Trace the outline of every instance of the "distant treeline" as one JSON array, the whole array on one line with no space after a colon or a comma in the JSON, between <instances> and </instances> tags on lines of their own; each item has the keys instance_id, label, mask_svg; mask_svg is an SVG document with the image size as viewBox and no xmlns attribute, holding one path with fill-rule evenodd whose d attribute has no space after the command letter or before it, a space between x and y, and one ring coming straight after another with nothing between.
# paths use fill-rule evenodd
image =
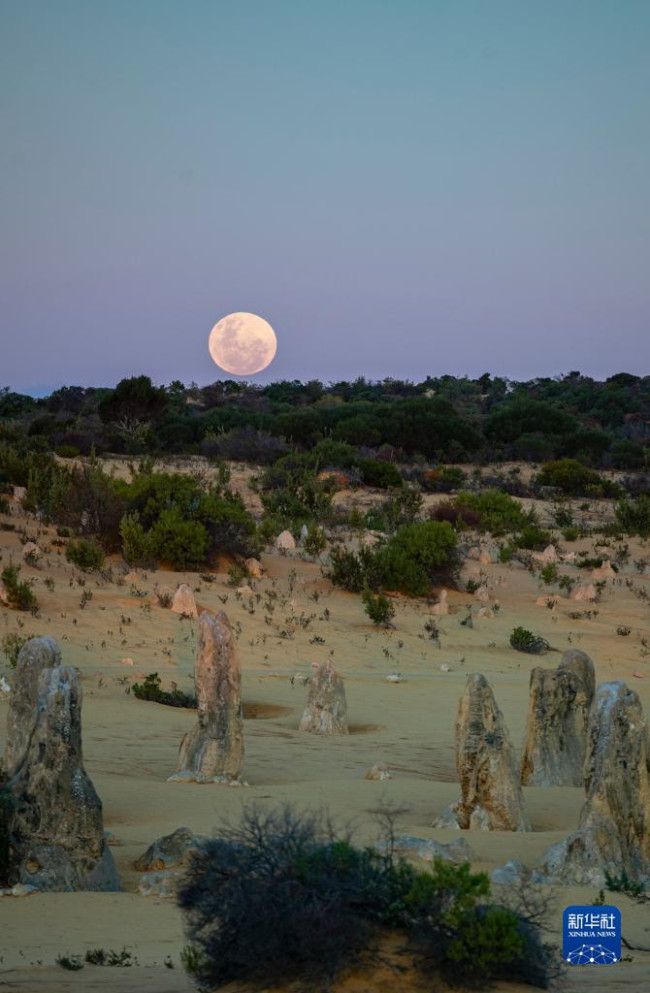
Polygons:
<instances>
[{"instance_id":1,"label":"distant treeline","mask_svg":"<svg viewBox=\"0 0 650 993\"><path fill-rule=\"evenodd\" d=\"M575 371L560 377L517 382L486 374L477 379L449 376L429 377L420 383L391 379L332 383L284 381L262 386L224 379L203 387L176 382L157 388L146 375L122 380L115 389L66 386L39 400L5 389L0 390L0 442L18 443L33 450L53 450L65 456L95 452L199 454L269 464L288 451L305 450L325 439L348 443L366 457L451 463L516 459L537 462L571 456L593 467L633 470L647 468L650 455L650 378L620 372L601 383Z\"/></svg>"}]
</instances>

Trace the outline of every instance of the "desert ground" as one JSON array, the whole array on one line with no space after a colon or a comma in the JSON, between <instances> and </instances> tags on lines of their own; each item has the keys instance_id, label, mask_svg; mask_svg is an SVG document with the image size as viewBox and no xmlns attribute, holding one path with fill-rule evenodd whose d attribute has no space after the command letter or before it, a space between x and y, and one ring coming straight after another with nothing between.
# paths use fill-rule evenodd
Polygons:
<instances>
[{"instance_id":1,"label":"desert ground","mask_svg":"<svg viewBox=\"0 0 650 993\"><path fill-rule=\"evenodd\" d=\"M650 544L628 538L629 556L594 604L577 603L560 594L553 609L536 602L550 590L521 565L464 560L463 579L486 577L493 616L477 617L481 603L468 592L448 591L449 615L437 617L439 644L423 628L432 604L397 596L393 630L374 629L357 596L332 589L319 564L296 552L261 554L264 578L251 582L252 594L238 594L229 584L225 565L207 580L194 573L128 572L118 555L111 558L112 580L82 574L67 562L54 530L29 517L14 500L9 518L44 550L38 566L23 564L21 578L32 578L41 609L38 618L1 608L0 637L9 632L52 635L59 643L65 662L78 668L83 686L83 738L85 766L103 802L105 827L125 889L123 893L38 894L0 899L0 990L59 993L100 990L170 993L194 988L179 962L184 939L182 918L173 901L140 895L133 861L157 838L183 825L198 833L211 834L225 817L236 820L244 803L292 804L299 808L326 808L334 818L352 825L359 842L373 842L379 834L375 810L388 801L402 808L398 832L448 842L460 833L431 827L433 820L459 795L454 758L454 717L468 673L482 672L490 681L516 747L523 742L530 669L539 664L555 668L561 656L554 651L540 658L512 650L508 635L519 624L546 638L555 651L578 647L592 657L599 682L622 679L639 694L647 714L650 708L650 600ZM245 709L245 787L171 783L181 737L195 721L194 712L136 700L129 686L156 671L165 685L191 690L197 623L161 607L153 593L155 584L192 586L199 608L226 611L237 633ZM576 788L525 788L525 798L532 829L529 833L463 832L474 854L473 868L490 871L514 857L531 867L549 845L576 829L584 792ZM607 895L622 910L625 960L613 967L570 969L562 983L563 990L609 993L650 989L650 906L618 893ZM310 675L312 664L331 658L345 680L351 733L347 736L319 736L297 731L307 691L296 674ZM130 969L87 967L68 973L56 964L57 955L125 947L138 959ZM371 974L347 976L340 985L349 993L417 990L415 982L383 965ZM553 939L559 942L561 911L568 903L592 903L598 894L589 888L557 888ZM0 531L2 562L21 560L18 532ZM392 779L370 782L363 777L378 760L388 765ZM336 500L369 502L385 498L381 493L339 492ZM255 497L246 486L248 469L235 472L232 480L255 510ZM271 588L280 596L270 623L265 622L264 597ZM588 537L562 546L565 552L594 547L597 541ZM0 752L4 746L7 700L0 701ZM561 569L577 579L584 571L568 564ZM592 617L570 618L569 613L590 608ZM0 660L0 672L10 683L13 672ZM522 991L527 987L501 983L499 990ZM645 574L634 563L649 559ZM543 523L550 505L539 504ZM472 626L460 623L472 611ZM93 594L82 607L84 590ZM607 516L606 502L596 513Z\"/></svg>"}]
</instances>

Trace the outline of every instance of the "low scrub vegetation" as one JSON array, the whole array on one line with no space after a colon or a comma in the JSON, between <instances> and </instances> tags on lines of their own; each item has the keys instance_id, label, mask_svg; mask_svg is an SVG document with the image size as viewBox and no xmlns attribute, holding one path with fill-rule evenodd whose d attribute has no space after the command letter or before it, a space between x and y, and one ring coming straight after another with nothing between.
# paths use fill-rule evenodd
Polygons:
<instances>
[{"instance_id":1,"label":"low scrub vegetation","mask_svg":"<svg viewBox=\"0 0 650 993\"><path fill-rule=\"evenodd\" d=\"M134 683L132 687L133 694L137 699L154 702L174 707L195 709L197 705L196 698L185 693L178 689L176 685L172 683L172 689L168 691L162 689L162 683L158 673L154 672L147 675L142 683Z\"/></svg>"},{"instance_id":2,"label":"low scrub vegetation","mask_svg":"<svg viewBox=\"0 0 650 993\"><path fill-rule=\"evenodd\" d=\"M239 825L204 843L192 856L178 895L190 941L182 959L202 989L217 989L233 981L255 990L297 981L308 989L325 989L344 968L377 951L385 934L397 932L404 936L403 950L423 973L436 973L454 984L482 988L492 980L509 979L548 988L554 971L552 953L542 940L534 915L491 901L488 875L437 860L430 871L419 872L397 856L389 839L383 850L355 847L348 836L339 834L324 817L297 814L290 809L267 811L248 807Z\"/></svg>"},{"instance_id":3,"label":"low scrub vegetation","mask_svg":"<svg viewBox=\"0 0 650 993\"><path fill-rule=\"evenodd\" d=\"M36 614L38 608L38 601L29 583L19 579L20 568L10 564L0 574L0 581L3 585L7 601L9 607L21 611L29 611Z\"/></svg>"},{"instance_id":4,"label":"low scrub vegetation","mask_svg":"<svg viewBox=\"0 0 650 993\"><path fill-rule=\"evenodd\" d=\"M426 521L408 524L401 527L375 550L363 548L358 552L336 548L332 550L329 577L334 584L352 592L360 592L366 587L375 591L382 589L399 591L411 596L427 596L434 584L456 585L458 569L457 537L449 522Z\"/></svg>"}]
</instances>

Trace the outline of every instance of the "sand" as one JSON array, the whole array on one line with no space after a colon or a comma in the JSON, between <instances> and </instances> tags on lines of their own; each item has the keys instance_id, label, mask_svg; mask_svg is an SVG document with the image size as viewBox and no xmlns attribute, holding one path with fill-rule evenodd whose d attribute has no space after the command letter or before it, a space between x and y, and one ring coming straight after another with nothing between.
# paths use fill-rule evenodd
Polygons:
<instances>
[{"instance_id":1,"label":"sand","mask_svg":"<svg viewBox=\"0 0 650 993\"><path fill-rule=\"evenodd\" d=\"M265 578L251 584L261 599L236 596L222 571L209 583L190 573L150 572L118 584L122 560L112 559L113 582L86 575L84 588L54 541L57 533L15 509L10 519L46 550L39 568L23 564L22 576L32 578L41 609L38 619L0 608L0 637L9 631L51 635L59 641L66 662L79 667L84 692L83 731L85 765L104 803L105 825L126 890L123 894L44 894L0 899L0 989L28 991L107 990L177 991L193 989L179 962L184 939L182 920L172 901L139 896L133 862L155 838L184 825L199 833L211 833L225 817L236 819L244 803L293 803L298 809L326 807L334 817L352 825L361 843L378 838L376 809L388 800L405 808L397 828L402 833L451 842L459 832L431 828L431 822L458 796L453 749L453 716L468 673L479 671L489 677L516 746L523 744L529 673L533 665L557 666L560 654L533 657L513 651L507 642L512 628L521 624L547 639L560 652L573 645L591 654L599 680L623 679L639 693L647 714L650 710L650 653L640 639L650 638L650 603L637 592L650 584L633 563L650 555L648 544L630 540L630 559L596 605L580 604L561 596L554 611L534 603L549 590L520 565L466 563L465 577L483 572L500 609L493 618L474 619L472 628L458 624L471 604L475 615L481 604L471 594L449 591L450 614L436 619L440 630L439 648L422 628L430 613L427 602L396 598L395 630L375 630L367 621L359 597L332 590L318 564L295 555L263 554ZM152 671L190 691L197 624L160 607L152 593L157 581L171 586L188 581L201 608L225 609L237 631L245 701L246 787L169 783L182 735L194 722L194 713L136 700L129 685ZM465 832L477 868L491 870L513 856L531 866L548 846L576 828L583 797L581 789L524 789L532 831L525 834ZM650 906L613 893L610 901L621 907L629 960L609 968L569 970L563 990L609 991L650 989ZM296 731L307 691L293 676L330 657L345 679L351 735L323 738ZM127 947L139 961L130 969L91 967L72 974L55 965L58 954ZM345 978L346 993L385 989L416 990L415 982L386 973ZM568 903L592 903L595 890L559 888L553 938L558 941L562 908ZM20 561L20 540L16 533L1 531L2 562ZM362 777L377 760L388 764L393 778L379 783ZM265 624L264 593L275 588L283 602ZM0 748L4 748L7 702L0 702ZM593 619L570 619L569 611L597 609ZM566 545L566 551L594 547L592 539ZM246 470L234 477L247 499ZM578 579L584 571L563 565L560 570ZM615 633L619 624L632 628L626 638ZM91 590L93 598L81 608L82 591ZM402 682L387 682L390 673L401 673ZM379 494L364 494L365 502L382 499ZM524 990L509 983L499 990ZM360 499L345 493L336 499Z\"/></svg>"}]
</instances>

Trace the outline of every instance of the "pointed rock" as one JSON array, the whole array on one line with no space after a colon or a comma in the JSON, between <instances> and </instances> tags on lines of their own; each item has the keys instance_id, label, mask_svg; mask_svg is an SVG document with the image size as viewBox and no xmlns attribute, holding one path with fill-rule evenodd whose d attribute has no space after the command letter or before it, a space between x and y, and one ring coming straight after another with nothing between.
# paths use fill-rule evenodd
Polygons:
<instances>
[{"instance_id":1,"label":"pointed rock","mask_svg":"<svg viewBox=\"0 0 650 993\"><path fill-rule=\"evenodd\" d=\"M309 685L307 702L299 726L299 730L325 734L348 734L346 694L342 678L336 671L332 662L328 661L322 664L314 666L314 674Z\"/></svg>"},{"instance_id":2,"label":"pointed rock","mask_svg":"<svg viewBox=\"0 0 650 993\"><path fill-rule=\"evenodd\" d=\"M514 751L500 710L497 705L491 688L482 674L473 674L468 677L465 691L459 703L455 732L457 769L461 787L461 799L442 815L435 826L487 830L524 831L529 829L524 813L524 803Z\"/></svg>"},{"instance_id":3,"label":"pointed rock","mask_svg":"<svg viewBox=\"0 0 650 993\"><path fill-rule=\"evenodd\" d=\"M275 548L283 550L294 550L296 547L296 543L294 538L290 531L284 530L279 534L275 540Z\"/></svg>"},{"instance_id":4,"label":"pointed rock","mask_svg":"<svg viewBox=\"0 0 650 993\"><path fill-rule=\"evenodd\" d=\"M595 686L594 666L587 654L577 650L565 652L559 667L553 670L536 667L531 671L529 703L525 744L521 772L522 785L547 786L579 786L583 785L588 722Z\"/></svg>"},{"instance_id":5,"label":"pointed rock","mask_svg":"<svg viewBox=\"0 0 650 993\"><path fill-rule=\"evenodd\" d=\"M190 587L186 584L180 584L174 595L171 610L176 613L183 614L190 617L198 617L198 612L194 595Z\"/></svg>"},{"instance_id":6,"label":"pointed rock","mask_svg":"<svg viewBox=\"0 0 650 993\"><path fill-rule=\"evenodd\" d=\"M13 867L19 882L49 890L120 890L121 886L111 853L105 841L101 801L83 767L81 739L81 689L74 669L63 664L52 668L43 668L38 679L38 712L22 762L7 786L15 803L10 822L10 833Z\"/></svg>"},{"instance_id":7,"label":"pointed rock","mask_svg":"<svg viewBox=\"0 0 650 993\"><path fill-rule=\"evenodd\" d=\"M650 887L650 751L647 722L638 696L621 681L603 683L598 687L590 714L585 772L586 801L582 810L578 831L548 849L539 865L542 875L569 884L601 886L606 882L606 873L619 878L624 872L630 880Z\"/></svg>"},{"instance_id":8,"label":"pointed rock","mask_svg":"<svg viewBox=\"0 0 650 993\"><path fill-rule=\"evenodd\" d=\"M44 669L59 666L61 662L61 653L56 641L49 637L36 637L26 642L20 650L14 676L7 720L7 738L4 759L4 768L10 778L24 758L32 731L35 725L38 713L38 687L40 675Z\"/></svg>"},{"instance_id":9,"label":"pointed rock","mask_svg":"<svg viewBox=\"0 0 650 993\"><path fill-rule=\"evenodd\" d=\"M244 756L243 716L241 698L241 676L232 630L227 615L221 610L216 616L204 610L200 617L195 676L198 716L197 724L186 734L181 744L177 772L169 779L173 781L226 782L238 780L242 771Z\"/></svg>"}]
</instances>

